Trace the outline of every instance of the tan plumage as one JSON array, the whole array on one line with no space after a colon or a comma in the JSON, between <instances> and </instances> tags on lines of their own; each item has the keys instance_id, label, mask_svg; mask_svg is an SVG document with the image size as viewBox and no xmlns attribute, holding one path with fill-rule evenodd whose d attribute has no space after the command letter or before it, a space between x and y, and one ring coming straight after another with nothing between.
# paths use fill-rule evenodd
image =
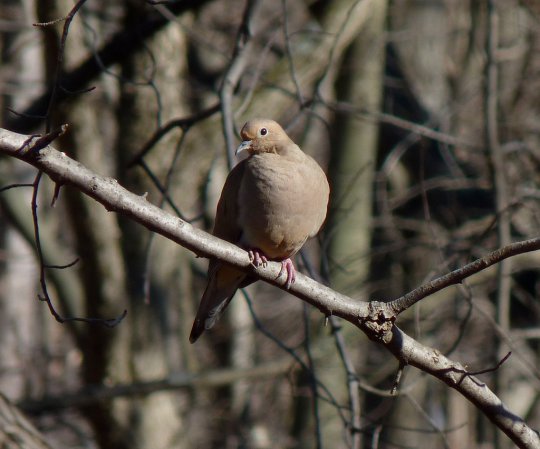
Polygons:
<instances>
[{"instance_id":1,"label":"tan plumage","mask_svg":"<svg viewBox=\"0 0 540 449\"><path fill-rule=\"evenodd\" d=\"M295 279L295 270L290 258L298 252L307 239L317 234L326 217L329 193L329 188L326 176L318 164L292 141L278 123L265 119L254 119L245 124L240 134L243 140L236 152L248 151L249 157L238 164L228 175L218 204L213 234L218 237L241 246L249 251L252 263L257 266L265 263L267 259L281 261L288 288ZM205 329L212 327L232 298L237 289L247 285L253 281L247 274L216 260L210 260L208 272L208 283L200 303L190 336L190 342L195 342Z\"/></svg>"}]
</instances>

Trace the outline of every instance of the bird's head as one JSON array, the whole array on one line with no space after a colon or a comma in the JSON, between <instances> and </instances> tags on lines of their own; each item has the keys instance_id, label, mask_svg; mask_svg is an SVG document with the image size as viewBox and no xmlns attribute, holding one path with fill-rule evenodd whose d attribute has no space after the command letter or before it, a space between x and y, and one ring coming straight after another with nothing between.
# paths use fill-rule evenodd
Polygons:
<instances>
[{"instance_id":1,"label":"bird's head","mask_svg":"<svg viewBox=\"0 0 540 449\"><path fill-rule=\"evenodd\" d=\"M261 153L273 153L280 154L294 144L283 129L277 122L267 119L254 119L247 122L243 127L240 133L242 140L236 151L236 156L245 150L251 155Z\"/></svg>"}]
</instances>

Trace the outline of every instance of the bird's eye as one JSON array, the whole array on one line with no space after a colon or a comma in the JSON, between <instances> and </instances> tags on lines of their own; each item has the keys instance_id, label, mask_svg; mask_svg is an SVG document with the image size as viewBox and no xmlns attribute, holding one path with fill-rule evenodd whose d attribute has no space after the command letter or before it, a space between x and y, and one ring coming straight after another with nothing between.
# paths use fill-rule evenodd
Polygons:
<instances>
[{"instance_id":1,"label":"bird's eye","mask_svg":"<svg viewBox=\"0 0 540 449\"><path fill-rule=\"evenodd\" d=\"M261 128L260 131L260 135L263 136L267 135L268 132L266 128Z\"/></svg>"}]
</instances>

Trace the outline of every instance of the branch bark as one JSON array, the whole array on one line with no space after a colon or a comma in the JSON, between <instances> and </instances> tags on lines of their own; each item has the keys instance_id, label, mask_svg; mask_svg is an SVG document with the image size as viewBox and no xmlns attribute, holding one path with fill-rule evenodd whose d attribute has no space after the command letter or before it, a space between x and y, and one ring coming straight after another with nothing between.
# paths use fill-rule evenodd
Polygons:
<instances>
[{"instance_id":1,"label":"branch bark","mask_svg":"<svg viewBox=\"0 0 540 449\"><path fill-rule=\"evenodd\" d=\"M432 375L458 391L476 406L520 448L540 448L540 437L520 417L510 412L496 395L483 383L468 373L464 366L450 360L435 349L427 347L408 336L394 324L400 310L395 310L396 303L365 302L354 300L300 274L288 292L316 307L327 316L338 316L352 323L366 333L369 338L385 346L401 363L413 366ZM192 251L199 256L217 258L252 274L269 283L284 288L283 283L278 277L280 263L270 262L267 268L252 268L247 252L234 245L219 239L203 231L149 203L144 196L138 196L121 187L116 180L94 173L73 159L49 146L41 150L33 149L34 138L4 130L0 130L0 154L13 157L30 164L46 173L57 183L74 187L104 205L106 209L123 215ZM491 265L479 262L475 270L465 271L461 278L453 277L454 283ZM524 242L526 249L532 251L540 248L540 239ZM435 282L442 289L451 283L435 280L426 287ZM509 257L512 253L500 248L500 256Z\"/></svg>"}]
</instances>

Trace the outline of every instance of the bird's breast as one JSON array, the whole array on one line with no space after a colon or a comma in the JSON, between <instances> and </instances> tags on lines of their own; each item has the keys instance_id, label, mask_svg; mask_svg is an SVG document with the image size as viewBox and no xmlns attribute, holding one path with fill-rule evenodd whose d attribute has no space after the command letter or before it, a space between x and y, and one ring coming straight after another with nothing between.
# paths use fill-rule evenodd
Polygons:
<instances>
[{"instance_id":1,"label":"bird's breast","mask_svg":"<svg viewBox=\"0 0 540 449\"><path fill-rule=\"evenodd\" d=\"M302 162L292 161L274 154L252 156L247 162L239 197L239 222L243 231L243 241L246 246L259 248L271 259L284 259L296 253L307 239L318 232L326 216L329 191L325 174L314 160L305 155Z\"/></svg>"}]
</instances>

